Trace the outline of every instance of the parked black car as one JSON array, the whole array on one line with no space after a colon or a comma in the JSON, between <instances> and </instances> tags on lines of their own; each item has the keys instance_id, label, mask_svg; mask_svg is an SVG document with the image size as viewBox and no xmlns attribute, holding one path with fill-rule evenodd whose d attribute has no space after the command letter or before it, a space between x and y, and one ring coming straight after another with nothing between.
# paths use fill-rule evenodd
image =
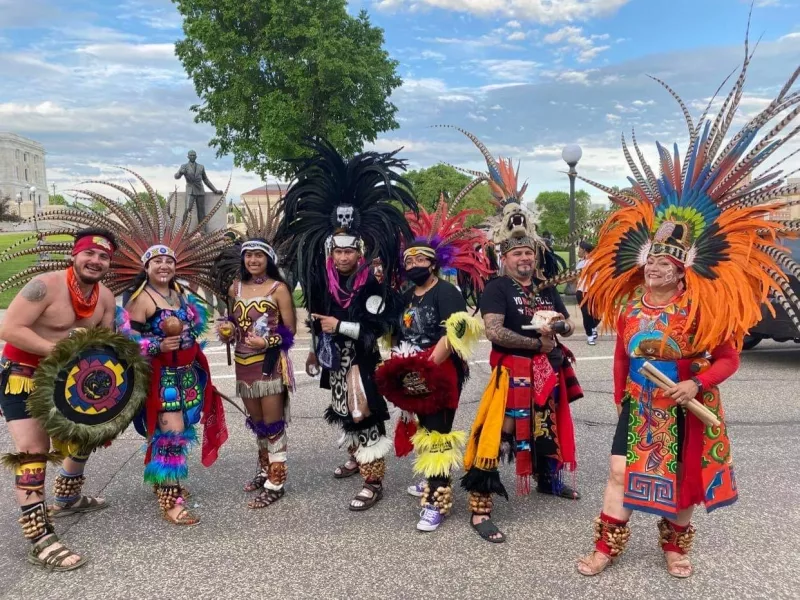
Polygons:
<instances>
[{"instance_id":1,"label":"parked black car","mask_svg":"<svg viewBox=\"0 0 800 600\"><path fill-rule=\"evenodd\" d=\"M793 341L800 344L800 333L779 303L771 300L775 313L774 318L766 306L762 307L762 320L749 332L744 341L744 349L748 350L754 347L764 339L772 339L780 342ZM784 240L784 245L791 250L794 261L800 262L800 240ZM792 287L795 293L800 297L800 280L789 275Z\"/></svg>"}]
</instances>

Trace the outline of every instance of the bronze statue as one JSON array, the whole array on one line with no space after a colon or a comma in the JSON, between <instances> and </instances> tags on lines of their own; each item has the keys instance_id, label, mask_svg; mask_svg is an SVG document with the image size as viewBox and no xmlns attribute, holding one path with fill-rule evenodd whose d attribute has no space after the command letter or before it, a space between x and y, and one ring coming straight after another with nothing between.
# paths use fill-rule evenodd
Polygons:
<instances>
[{"instance_id":1,"label":"bronze statue","mask_svg":"<svg viewBox=\"0 0 800 600\"><path fill-rule=\"evenodd\" d=\"M194 203L196 210L198 223L204 219L206 215L204 183L215 194L221 194L221 192L214 187L207 177L204 166L196 162L197 156L195 150L189 150L187 157L189 162L183 164L175 175L175 180L185 176L186 184L186 210L189 211Z\"/></svg>"}]
</instances>

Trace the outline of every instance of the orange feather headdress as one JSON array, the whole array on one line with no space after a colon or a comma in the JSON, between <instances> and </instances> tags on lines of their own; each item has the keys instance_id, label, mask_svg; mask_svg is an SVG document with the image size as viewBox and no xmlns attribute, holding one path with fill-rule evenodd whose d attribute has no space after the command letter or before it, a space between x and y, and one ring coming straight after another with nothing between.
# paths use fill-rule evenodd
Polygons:
<instances>
[{"instance_id":1,"label":"orange feather headdress","mask_svg":"<svg viewBox=\"0 0 800 600\"><path fill-rule=\"evenodd\" d=\"M589 265L584 270L592 311L608 323L615 323L623 301L644 285L643 267L649 256L664 255L684 266L686 291L682 298L689 311L689 318L696 322L695 348L706 351L730 340L740 349L746 332L761 319L761 306L771 294L779 301L800 331L800 302L789 284L786 273L800 274L800 267L781 246L777 237L797 231L792 224L772 219L774 211L799 201L788 202L787 196L799 193L800 185L785 183L788 175L777 169L788 157L766 168L768 160L800 130L798 125L782 135L800 114L800 92L788 93L800 74L798 67L774 100L726 142L725 138L737 112L751 55L745 40L745 57L739 76L714 120L707 120L711 102L695 125L683 100L665 83L656 79L680 105L689 130L689 146L683 161L675 144L672 154L657 142L661 172L658 179L633 138L640 165L634 161L623 136L622 148L633 177L628 177L633 187L623 194L587 179L583 180L607 193L618 206L603 226ZM776 118L775 125L759 138L759 131Z\"/></svg>"}]
</instances>

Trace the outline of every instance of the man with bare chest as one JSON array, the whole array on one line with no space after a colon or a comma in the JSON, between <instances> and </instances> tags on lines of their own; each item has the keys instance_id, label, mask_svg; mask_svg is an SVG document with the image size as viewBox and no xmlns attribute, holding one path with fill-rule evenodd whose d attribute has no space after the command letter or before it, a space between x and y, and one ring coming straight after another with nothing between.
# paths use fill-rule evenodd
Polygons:
<instances>
[{"instance_id":1,"label":"man with bare chest","mask_svg":"<svg viewBox=\"0 0 800 600\"><path fill-rule=\"evenodd\" d=\"M46 464L54 455L50 453L51 440L39 421L31 418L26 409L26 401L33 388L33 376L41 360L52 352L57 343L77 329L101 326L113 329L116 305L112 292L100 283L110 268L112 256L117 246L113 234L103 229L85 229L76 234L72 254L73 265L65 270L43 274L28 282L11 303L0 327L0 338L6 342L0 362L0 406L16 448L16 454L6 455L4 461L15 469L16 496L22 512L20 520L24 534L33 544L27 560L36 565L59 571L72 570L85 564L86 558L73 552L60 542L51 524L44 498ZM89 452L77 451L64 459L54 484L55 504L49 508L54 517L103 509L107 507L105 499L82 496L81 491L84 480L83 472Z\"/></svg>"}]
</instances>

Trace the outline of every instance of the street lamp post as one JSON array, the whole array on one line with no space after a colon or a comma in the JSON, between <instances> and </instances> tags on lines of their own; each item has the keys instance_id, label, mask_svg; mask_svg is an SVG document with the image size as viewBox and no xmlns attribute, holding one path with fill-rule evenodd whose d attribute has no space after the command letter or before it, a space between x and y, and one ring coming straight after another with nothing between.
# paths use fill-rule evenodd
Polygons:
<instances>
[{"instance_id":1,"label":"street lamp post","mask_svg":"<svg viewBox=\"0 0 800 600\"><path fill-rule=\"evenodd\" d=\"M562 151L562 159L568 164L569 168L568 175L570 183L569 210L569 235L574 234L576 223L575 224L576 212L575 184L577 173L576 166L582 155L582 150L580 146L576 144L566 145ZM575 248L574 244L570 244L569 249L569 265L570 269L574 269L576 264L575 257Z\"/></svg>"},{"instance_id":2,"label":"street lamp post","mask_svg":"<svg viewBox=\"0 0 800 600\"><path fill-rule=\"evenodd\" d=\"M21 204L23 200L23 196L21 191L16 194L16 199L18 206L18 215L20 219L22 219L21 210Z\"/></svg>"}]
</instances>

